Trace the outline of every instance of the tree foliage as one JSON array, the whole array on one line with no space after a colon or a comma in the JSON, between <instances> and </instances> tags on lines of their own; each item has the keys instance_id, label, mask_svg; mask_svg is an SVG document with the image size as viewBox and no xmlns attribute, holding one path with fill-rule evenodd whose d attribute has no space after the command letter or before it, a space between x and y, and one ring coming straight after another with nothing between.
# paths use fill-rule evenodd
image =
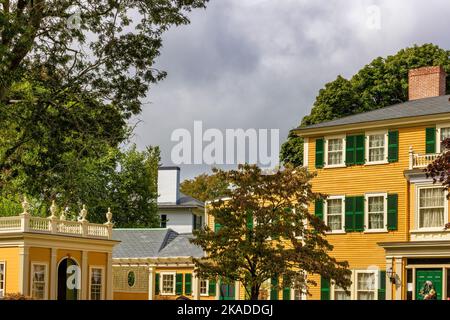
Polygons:
<instances>
[{"instance_id":1,"label":"tree foliage","mask_svg":"<svg viewBox=\"0 0 450 320\"><path fill-rule=\"evenodd\" d=\"M349 81L339 75L336 80L326 84L324 88L320 90L309 115L305 116L299 126L305 126L319 123L358 113L369 111L407 101L408 97L408 70L425 66L434 66L439 65L443 66L446 72L450 75L450 52L432 44L425 44L420 46L416 45L399 51L394 55L385 58L379 57L375 59L356 73ZM304 140L291 134L281 148L280 159L285 163L291 163L295 165L301 165L303 160L302 155L298 153ZM447 92L450 92L450 81L447 81Z\"/></svg>"},{"instance_id":2,"label":"tree foliage","mask_svg":"<svg viewBox=\"0 0 450 320\"><path fill-rule=\"evenodd\" d=\"M207 228L195 232L196 237L191 241L207 252L207 257L194 260L201 278L221 278L231 281L240 281L246 289L249 297L253 300L258 299L260 288L268 279L279 278L280 282L276 288L287 287L307 290L308 286L316 283L309 278L305 278L304 273L321 275L336 282L340 286L344 288L350 286L348 266L347 262L339 262L328 254L333 248L325 238L325 232L330 229L321 220L308 212L307 204L322 196L312 192L310 181L312 175L302 168L295 168L289 165L283 170L276 171L272 174L264 174L258 166L240 165L238 170L224 171L215 169L215 173L219 180L227 181L232 186L226 193L227 200L213 201L208 209L208 213L219 226L218 231Z\"/></svg>"},{"instance_id":3,"label":"tree foliage","mask_svg":"<svg viewBox=\"0 0 450 320\"><path fill-rule=\"evenodd\" d=\"M228 187L226 181L220 180L220 176L216 175L201 174L193 179L188 180L184 180L180 185L180 191L185 194L190 196L203 202L216 199L225 195Z\"/></svg>"}]
</instances>

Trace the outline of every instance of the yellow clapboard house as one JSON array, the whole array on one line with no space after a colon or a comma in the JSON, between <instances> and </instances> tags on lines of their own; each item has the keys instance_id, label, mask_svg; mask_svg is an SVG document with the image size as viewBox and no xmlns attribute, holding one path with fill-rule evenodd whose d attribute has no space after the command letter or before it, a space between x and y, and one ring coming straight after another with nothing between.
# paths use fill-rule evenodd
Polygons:
<instances>
[{"instance_id":1,"label":"yellow clapboard house","mask_svg":"<svg viewBox=\"0 0 450 320\"><path fill-rule=\"evenodd\" d=\"M77 221L67 221L64 215L56 216L56 207L53 203L50 209L52 215L47 218L32 216L29 211L29 205L25 198L23 204L23 213L18 216L0 217L0 298L10 295L18 294L37 300L99 300L112 299L113 290L112 283L112 250L118 241L112 240L112 212L107 212L107 223L101 224L90 223L87 219L87 211L84 207Z\"/></svg>"},{"instance_id":2,"label":"yellow clapboard house","mask_svg":"<svg viewBox=\"0 0 450 320\"><path fill-rule=\"evenodd\" d=\"M326 237L335 248L331 253L336 259L348 261L352 272L352 286L348 295L332 281L311 275L320 285L311 289L311 299L394 300L450 299L450 232L444 229L449 220L447 191L426 176L422 170L442 152L441 141L450 136L450 96L446 95L446 75L442 67L426 67L409 71L409 101L400 104L323 123L295 129L297 135L304 138L304 166L318 174L312 181L314 191L326 194L327 198L312 205L310 211L321 217L331 230Z\"/></svg>"}]
</instances>

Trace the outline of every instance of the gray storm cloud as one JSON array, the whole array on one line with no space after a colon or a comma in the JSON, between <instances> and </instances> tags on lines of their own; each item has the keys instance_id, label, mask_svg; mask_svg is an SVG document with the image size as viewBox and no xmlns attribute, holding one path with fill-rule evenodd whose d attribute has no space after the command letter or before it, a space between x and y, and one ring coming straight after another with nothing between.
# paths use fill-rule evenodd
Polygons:
<instances>
[{"instance_id":1,"label":"gray storm cloud","mask_svg":"<svg viewBox=\"0 0 450 320\"><path fill-rule=\"evenodd\" d=\"M216 128L221 130L239 128L280 129L280 144L285 140L289 130L296 126L304 115L308 114L318 92L326 83L335 79L337 75L350 76L377 56L385 56L396 53L399 49L413 45L431 42L445 48L450 48L450 21L447 17L450 7L450 2L441 0L385 0L381 1L341 0L317 0L313 1L289 0L212 0L206 10L192 12L190 25L171 29L164 37L164 46L157 67L167 71L168 77L149 91L143 113L135 121L140 120L135 132L134 140L140 148L150 145L160 145L162 152L162 164L171 165L171 151L175 143L170 140L172 131L180 128L193 129L194 121L201 120L205 128ZM206 165L182 165L182 178L191 178L200 173L209 171L210 167ZM367 8L374 5L380 8L380 29L374 29L367 26L368 13Z\"/></svg>"}]
</instances>

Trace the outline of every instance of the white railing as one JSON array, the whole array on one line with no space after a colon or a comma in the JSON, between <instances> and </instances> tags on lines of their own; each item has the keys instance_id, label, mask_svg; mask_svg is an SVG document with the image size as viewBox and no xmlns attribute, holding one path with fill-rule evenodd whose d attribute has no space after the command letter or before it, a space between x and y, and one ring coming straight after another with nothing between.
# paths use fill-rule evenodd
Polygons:
<instances>
[{"instance_id":1,"label":"white railing","mask_svg":"<svg viewBox=\"0 0 450 320\"><path fill-rule=\"evenodd\" d=\"M51 225L50 220L46 218L36 217L30 217L29 224L29 229L33 231L40 232L47 232L51 231Z\"/></svg>"},{"instance_id":2,"label":"white railing","mask_svg":"<svg viewBox=\"0 0 450 320\"><path fill-rule=\"evenodd\" d=\"M19 230L17 231L21 230L22 222L21 218L16 216L12 216L14 217L0 217L0 230L12 231Z\"/></svg>"},{"instance_id":3,"label":"white railing","mask_svg":"<svg viewBox=\"0 0 450 320\"><path fill-rule=\"evenodd\" d=\"M425 168L437 158L440 154L436 153L430 154L424 154L414 153L414 152L411 146L409 152L409 169L421 168Z\"/></svg>"},{"instance_id":4,"label":"white railing","mask_svg":"<svg viewBox=\"0 0 450 320\"><path fill-rule=\"evenodd\" d=\"M66 234L79 235L83 235L83 228L81 223L80 222L72 221L60 221L58 222L57 223L57 232L59 233Z\"/></svg>"},{"instance_id":5,"label":"white railing","mask_svg":"<svg viewBox=\"0 0 450 320\"><path fill-rule=\"evenodd\" d=\"M84 237L110 239L112 238L112 231L113 223L111 222L112 214L110 210L106 213L107 221L105 224L99 224L91 223L86 219L87 211L84 206L83 209L80 213L80 219L77 221L67 221L63 212L60 217L56 217L56 207L53 203L50 209L51 212L51 216L46 218L40 217L34 217L28 212L29 206L26 198L22 204L24 212L18 216L6 217L0 217L0 234L4 233L19 232L29 232L70 235Z\"/></svg>"}]
</instances>

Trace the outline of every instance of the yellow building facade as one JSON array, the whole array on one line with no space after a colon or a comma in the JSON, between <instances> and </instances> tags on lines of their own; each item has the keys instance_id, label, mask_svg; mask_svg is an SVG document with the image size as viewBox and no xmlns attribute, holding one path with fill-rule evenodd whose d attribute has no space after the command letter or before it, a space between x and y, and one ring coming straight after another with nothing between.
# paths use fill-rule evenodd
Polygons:
<instances>
[{"instance_id":1,"label":"yellow building facade","mask_svg":"<svg viewBox=\"0 0 450 320\"><path fill-rule=\"evenodd\" d=\"M19 294L37 300L99 300L112 299L112 256L113 248L117 241L112 240L112 233L111 212L108 213L108 222L104 224L97 224L89 223L86 218L87 210L82 209L80 221L66 221L64 217L56 217L56 206L52 206L52 216L47 218L35 217L28 212L28 204L25 199L23 204L24 212L18 217L0 217L0 296Z\"/></svg>"},{"instance_id":2,"label":"yellow building facade","mask_svg":"<svg viewBox=\"0 0 450 320\"><path fill-rule=\"evenodd\" d=\"M410 101L397 105L306 127L295 129L296 134L304 139L304 166L317 174L312 183L314 192L326 194L326 199L311 205L310 212L320 216L331 229L326 238L334 247L331 255L342 261L348 261L352 272L352 286L348 295L331 281L315 275L309 275L321 285L310 289L312 299L392 300L450 299L450 232L444 227L449 221L447 191L427 177L422 170L442 152L441 142L450 136L450 96L445 95L446 74L439 66L410 71Z\"/></svg>"}]
</instances>

